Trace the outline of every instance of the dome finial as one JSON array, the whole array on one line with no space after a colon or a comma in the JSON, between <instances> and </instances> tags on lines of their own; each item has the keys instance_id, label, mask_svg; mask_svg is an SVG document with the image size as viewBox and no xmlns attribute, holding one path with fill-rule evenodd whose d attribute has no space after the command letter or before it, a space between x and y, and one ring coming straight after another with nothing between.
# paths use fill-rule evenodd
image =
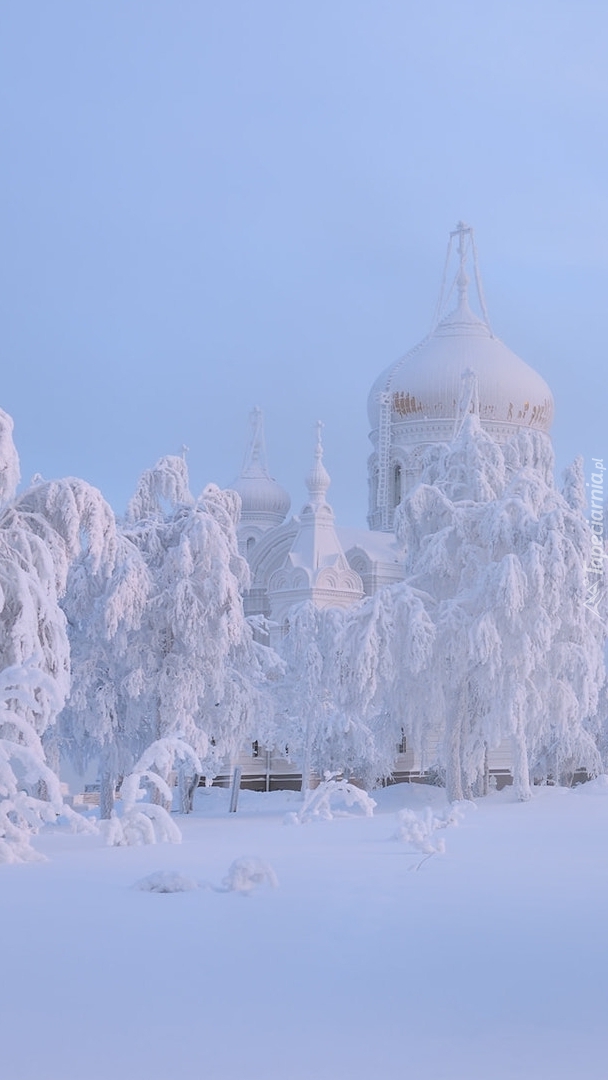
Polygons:
<instances>
[{"instance_id":1,"label":"dome finial","mask_svg":"<svg viewBox=\"0 0 608 1080\"><path fill-rule=\"evenodd\" d=\"M468 297L468 287L470 280L467 270L467 260L470 254L472 259L474 276L479 305L487 331L492 334L480 277L473 229L461 219L450 233L439 297L436 308L431 333L435 332L441 321L445 319L467 323L478 319L470 309ZM458 269L450 285L447 289L447 277L454 244L457 237L456 251L459 262ZM458 300L455 310L448 316L443 315L454 291L455 286L458 293Z\"/></svg>"},{"instance_id":2,"label":"dome finial","mask_svg":"<svg viewBox=\"0 0 608 1080\"><path fill-rule=\"evenodd\" d=\"M257 405L250 411L250 434L243 462L242 476L249 477L269 477L266 455L264 432L263 415L261 408Z\"/></svg>"},{"instance_id":3,"label":"dome finial","mask_svg":"<svg viewBox=\"0 0 608 1080\"><path fill-rule=\"evenodd\" d=\"M459 269L456 278L456 283L458 290L458 304L460 308L466 304L468 307L468 287L470 280L466 271L466 237L472 235L472 229L462 221L458 221L456 230L451 233L451 237L458 236L458 243Z\"/></svg>"},{"instance_id":4,"label":"dome finial","mask_svg":"<svg viewBox=\"0 0 608 1080\"><path fill-rule=\"evenodd\" d=\"M322 421L318 420L315 425L316 435L315 457L318 461L322 460L323 453L322 434L324 425Z\"/></svg>"},{"instance_id":5,"label":"dome finial","mask_svg":"<svg viewBox=\"0 0 608 1080\"><path fill-rule=\"evenodd\" d=\"M316 434L315 457L313 466L306 478L306 485L308 489L310 498L310 504L313 509L317 509L326 504L326 495L331 482L330 477L323 463L323 452L322 435L323 423L319 420L315 424Z\"/></svg>"}]
</instances>

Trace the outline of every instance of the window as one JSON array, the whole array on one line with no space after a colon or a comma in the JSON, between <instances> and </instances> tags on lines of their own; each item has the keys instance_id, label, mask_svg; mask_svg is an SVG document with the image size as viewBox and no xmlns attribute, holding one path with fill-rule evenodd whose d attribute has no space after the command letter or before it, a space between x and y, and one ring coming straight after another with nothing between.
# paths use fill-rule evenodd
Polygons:
<instances>
[{"instance_id":1,"label":"window","mask_svg":"<svg viewBox=\"0 0 608 1080\"><path fill-rule=\"evenodd\" d=\"M372 512L377 508L378 500L379 476L378 468L374 468L370 474L370 511Z\"/></svg>"},{"instance_id":2,"label":"window","mask_svg":"<svg viewBox=\"0 0 608 1080\"><path fill-rule=\"evenodd\" d=\"M402 495L402 470L400 464L395 464L393 472L393 506L396 507L400 504Z\"/></svg>"}]
</instances>

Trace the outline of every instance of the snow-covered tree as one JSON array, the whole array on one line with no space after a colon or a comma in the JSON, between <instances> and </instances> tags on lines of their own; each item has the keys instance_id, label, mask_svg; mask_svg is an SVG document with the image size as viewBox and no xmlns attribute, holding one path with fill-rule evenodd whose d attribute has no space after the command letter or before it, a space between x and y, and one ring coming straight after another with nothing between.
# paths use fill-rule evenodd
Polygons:
<instances>
[{"instance_id":1,"label":"snow-covered tree","mask_svg":"<svg viewBox=\"0 0 608 1080\"><path fill-rule=\"evenodd\" d=\"M83 551L88 552L91 574L113 564L116 552L116 533L113 513L96 488L76 479L36 484L19 497L14 496L18 476L18 460L12 440L12 420L0 412L0 491L3 501L0 513L0 668L5 706L3 714L4 776L0 794L0 809L13 851L26 851L28 834L41 814L39 803L46 801L53 818L61 804L58 782L53 777L58 771L57 742L52 738L55 723L69 690L69 649L65 617L58 603L65 590L70 563ZM37 791L31 790L36 776ZM19 832L24 846L18 847Z\"/></svg>"},{"instance_id":2,"label":"snow-covered tree","mask_svg":"<svg viewBox=\"0 0 608 1080\"><path fill-rule=\"evenodd\" d=\"M602 626L585 605L585 569L591 545L590 531L572 495L577 485L569 481L570 503L557 491L552 479L553 458L549 440L540 433L524 432L502 447L481 429L477 416L470 415L453 445L438 450L418 485L399 508L395 529L405 548L407 581L428 596L427 608L435 627L433 660L416 701L422 711L433 689L440 762L446 767L449 798L459 800L483 775L488 750L507 737L511 741L514 781L520 798L529 797L531 775L556 774L574 765L596 772L601 765L589 720L597 710L598 694L604 678Z\"/></svg>"},{"instance_id":3,"label":"snow-covered tree","mask_svg":"<svg viewBox=\"0 0 608 1080\"><path fill-rule=\"evenodd\" d=\"M286 666L285 677L276 686L277 712L281 736L288 748L290 759L297 763L302 772L302 791L308 790L311 772L323 775L326 771L374 780L375 748L373 732L362 718L362 709L349 707L352 703L342 683L350 683L349 672L343 658L345 612L337 608L318 609L310 600L293 607L289 613L289 631L284 639L281 651Z\"/></svg>"},{"instance_id":4,"label":"snow-covered tree","mask_svg":"<svg viewBox=\"0 0 608 1080\"><path fill-rule=\"evenodd\" d=\"M234 758L257 732L268 723L273 709L264 685L275 664L269 651L256 644L243 614L242 593L248 582L248 567L238 552L236 529L240 507L238 494L209 485L197 500L189 493L186 462L180 457L165 457L143 476L127 515L126 536L142 556L151 581L151 592L138 633L140 648L139 662L131 665L129 710L135 713L134 727L148 727L153 740L178 735L198 753L206 775L215 775L225 758Z\"/></svg>"},{"instance_id":5,"label":"snow-covered tree","mask_svg":"<svg viewBox=\"0 0 608 1080\"><path fill-rule=\"evenodd\" d=\"M13 439L13 420L4 410L0 409L0 506L4 507L12 501L15 496L20 479L20 471L18 454Z\"/></svg>"},{"instance_id":6,"label":"snow-covered tree","mask_svg":"<svg viewBox=\"0 0 608 1080\"><path fill-rule=\"evenodd\" d=\"M71 684L69 698L59 718L58 733L62 746L80 773L93 761L99 764L100 790L100 814L103 820L109 818L113 809L115 789L119 777L127 774L153 737L149 728L135 722L135 710L129 709L130 697L137 697L139 686L132 672L140 663L143 648L139 632L151 586L150 577L140 552L126 537L118 535L115 563L94 575L91 571L89 553L83 553L71 567L62 606L68 621L71 667Z\"/></svg>"},{"instance_id":7,"label":"snow-covered tree","mask_svg":"<svg viewBox=\"0 0 608 1080\"><path fill-rule=\"evenodd\" d=\"M434 643L435 629L424 603L425 598L406 582L383 589L351 608L345 617L339 643L341 676L339 682L339 698L342 710L354 726L357 716L370 733L365 743L365 757L359 764L360 774L370 783L390 775L393 770L398 746L405 735L424 762L433 728L435 690L426 677Z\"/></svg>"},{"instance_id":8,"label":"snow-covered tree","mask_svg":"<svg viewBox=\"0 0 608 1080\"><path fill-rule=\"evenodd\" d=\"M68 478L63 480L35 484L5 508L0 515L0 535L7 546L4 564L12 592L17 591L10 609L5 601L0 664L20 664L32 660L56 682L60 700L64 701L69 691L70 667L66 620L59 603L65 594L70 566L79 556L86 556L88 571L93 577L110 572L115 563L118 541L114 514L99 491L82 480ZM55 724L57 709L52 709L39 718L45 730L41 731L48 761L56 772L59 767L59 747Z\"/></svg>"}]
</instances>

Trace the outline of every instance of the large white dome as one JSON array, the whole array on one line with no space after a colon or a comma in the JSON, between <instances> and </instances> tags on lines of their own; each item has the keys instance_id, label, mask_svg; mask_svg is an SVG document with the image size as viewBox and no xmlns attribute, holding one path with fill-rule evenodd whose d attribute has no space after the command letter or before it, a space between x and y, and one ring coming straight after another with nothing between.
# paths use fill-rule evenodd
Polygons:
<instances>
[{"instance_id":1,"label":"large white dome","mask_svg":"<svg viewBox=\"0 0 608 1080\"><path fill-rule=\"evenodd\" d=\"M476 376L479 399L479 414L482 425L498 439L510 437L515 428L526 427L548 432L552 423L554 407L551 392L545 380L492 333L488 325L471 312L464 290L456 309L442 321L426 339L381 374L372 387L367 404L372 433L378 429L382 394L390 395L391 423L400 427L400 441L408 441L406 425L412 425L412 442L442 441L458 417L463 391L463 375L470 371Z\"/></svg>"},{"instance_id":2,"label":"large white dome","mask_svg":"<svg viewBox=\"0 0 608 1080\"><path fill-rule=\"evenodd\" d=\"M434 329L423 341L381 374L370 391L368 406L373 451L368 462L369 502L368 521L371 529L391 530L396 506L420 479L427 447L433 444L451 443L460 430L467 414L475 411L484 430L498 442L505 443L524 429L537 432L537 441L546 439L553 420L554 407L551 392L545 380L492 333L485 307L472 228L460 221L450 237ZM459 267L447 294L447 300L456 289L456 307L445 318L446 276L456 241ZM481 319L471 309L468 298L467 257L472 259Z\"/></svg>"}]
</instances>

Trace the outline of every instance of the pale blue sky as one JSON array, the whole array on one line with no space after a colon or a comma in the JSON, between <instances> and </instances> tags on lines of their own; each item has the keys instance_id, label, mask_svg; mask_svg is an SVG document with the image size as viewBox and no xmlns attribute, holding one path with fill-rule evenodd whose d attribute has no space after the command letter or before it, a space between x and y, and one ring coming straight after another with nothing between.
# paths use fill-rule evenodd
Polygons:
<instances>
[{"instance_id":1,"label":"pale blue sky","mask_svg":"<svg viewBox=\"0 0 608 1080\"><path fill-rule=\"evenodd\" d=\"M405 0L214 0L103 0L5 0L0 7L0 116L3 164L0 173L0 341L3 359L0 404L14 416L24 477L78 474L97 484L121 512L141 470L187 443L194 489L211 479L226 486L240 468L250 406L263 407L271 469L301 506L316 418L323 418L332 500L342 524L363 524L366 511L367 393L378 372L426 334L435 306L448 232L461 217L475 226L488 308L496 334L546 377L556 397L555 445L560 468L577 453L608 458L606 320L608 249L608 7L604 2Z\"/></svg>"}]
</instances>

